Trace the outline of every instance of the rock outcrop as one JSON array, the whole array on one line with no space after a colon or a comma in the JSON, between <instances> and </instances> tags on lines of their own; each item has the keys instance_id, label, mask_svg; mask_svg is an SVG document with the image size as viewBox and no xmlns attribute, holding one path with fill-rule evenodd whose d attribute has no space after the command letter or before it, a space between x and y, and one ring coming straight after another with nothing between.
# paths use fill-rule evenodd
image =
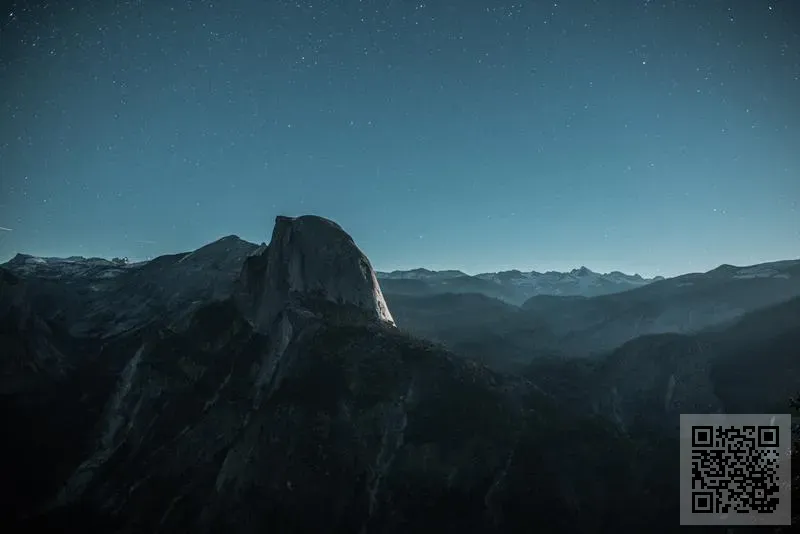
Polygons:
<instances>
[{"instance_id":1,"label":"rock outcrop","mask_svg":"<svg viewBox=\"0 0 800 534\"><path fill-rule=\"evenodd\" d=\"M271 242L253 252L244 265L242 276L242 292L249 305L249 311L258 330L268 331L281 311L289 307L308 309L321 301L352 308L366 318L392 325L394 321L383 296L374 271L368 259L344 230L335 222L316 216L305 216L294 218L279 216L276 220Z\"/></svg>"}]
</instances>

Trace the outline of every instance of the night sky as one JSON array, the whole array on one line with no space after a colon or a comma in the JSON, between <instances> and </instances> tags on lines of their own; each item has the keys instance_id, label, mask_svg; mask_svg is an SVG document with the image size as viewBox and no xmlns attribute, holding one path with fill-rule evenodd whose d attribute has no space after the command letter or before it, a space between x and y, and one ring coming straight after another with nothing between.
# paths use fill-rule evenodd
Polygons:
<instances>
[{"instance_id":1,"label":"night sky","mask_svg":"<svg viewBox=\"0 0 800 534\"><path fill-rule=\"evenodd\" d=\"M14 2L0 14L0 228L0 257L6 259L18 251L40 255L126 256L136 259L189 250L231 233L254 242L269 241L275 215L319 214L336 220L353 236L377 269L453 268L472 273L505 269L567 270L583 265L595 270L664 275L800 257L800 1L507 1L447 0L227 1L145 0L128 2Z\"/></svg>"}]
</instances>

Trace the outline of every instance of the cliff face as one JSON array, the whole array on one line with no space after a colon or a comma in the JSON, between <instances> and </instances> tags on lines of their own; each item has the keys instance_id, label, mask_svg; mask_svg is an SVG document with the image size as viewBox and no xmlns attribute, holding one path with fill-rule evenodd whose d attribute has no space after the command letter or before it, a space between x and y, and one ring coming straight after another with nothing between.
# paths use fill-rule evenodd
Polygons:
<instances>
[{"instance_id":1,"label":"cliff face","mask_svg":"<svg viewBox=\"0 0 800 534\"><path fill-rule=\"evenodd\" d=\"M194 252L159 258L145 265L82 267L49 279L13 265L0 276L0 335L4 347L0 399L0 473L0 523L15 531L258 533L262 532L574 532L669 531L673 525L654 525L648 520L673 504L642 496L641 467L626 438L598 419L571 414L524 380L500 376L440 348L414 339L396 330L368 261L342 229L318 217L279 218L269 246L256 247L231 237Z\"/></svg>"},{"instance_id":2,"label":"cliff face","mask_svg":"<svg viewBox=\"0 0 800 534\"><path fill-rule=\"evenodd\" d=\"M356 245L350 236L335 223L321 217L309 216L294 218L278 216L276 221L270 246L257 249L248 259L244 266L242 290L245 298L250 300L254 324L260 329L269 329L279 313L288 307L313 308L311 301L323 301L360 310L366 318L393 325L394 321L384 299L374 271L368 259Z\"/></svg>"}]
</instances>

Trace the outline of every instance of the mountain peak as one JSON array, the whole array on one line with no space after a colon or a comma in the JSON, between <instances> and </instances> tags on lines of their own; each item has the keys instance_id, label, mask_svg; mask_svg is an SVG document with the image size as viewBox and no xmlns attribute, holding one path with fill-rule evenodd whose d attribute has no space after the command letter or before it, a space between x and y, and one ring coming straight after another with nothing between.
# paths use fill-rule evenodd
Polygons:
<instances>
[{"instance_id":1,"label":"mountain peak","mask_svg":"<svg viewBox=\"0 0 800 534\"><path fill-rule=\"evenodd\" d=\"M585 276L591 274L593 274L593 271L584 266L579 267L581 268L573 269L570 274L581 276Z\"/></svg>"},{"instance_id":2,"label":"mountain peak","mask_svg":"<svg viewBox=\"0 0 800 534\"><path fill-rule=\"evenodd\" d=\"M353 306L372 319L394 325L394 321L382 294L376 275L368 259L349 235L337 223L319 216L306 215L298 217L277 216L270 245L257 248L244 263L242 278L244 292L251 298L257 327L268 328L283 309L291 306L303 308L311 301L326 301L337 304Z\"/></svg>"}]
</instances>

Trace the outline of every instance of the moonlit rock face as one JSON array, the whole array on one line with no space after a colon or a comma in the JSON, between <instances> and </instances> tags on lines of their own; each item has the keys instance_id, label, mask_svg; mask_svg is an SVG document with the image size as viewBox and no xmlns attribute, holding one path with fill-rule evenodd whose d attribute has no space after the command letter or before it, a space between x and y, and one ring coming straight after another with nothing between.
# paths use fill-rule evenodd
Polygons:
<instances>
[{"instance_id":1,"label":"moonlit rock face","mask_svg":"<svg viewBox=\"0 0 800 534\"><path fill-rule=\"evenodd\" d=\"M354 305L377 320L394 325L394 321L382 294L376 275L369 261L350 236L335 222L316 216L302 216L296 218L277 216L271 242L264 252L266 259L264 308L259 314L262 322L273 320L277 311L286 303L298 296L328 300L335 303Z\"/></svg>"}]
</instances>

